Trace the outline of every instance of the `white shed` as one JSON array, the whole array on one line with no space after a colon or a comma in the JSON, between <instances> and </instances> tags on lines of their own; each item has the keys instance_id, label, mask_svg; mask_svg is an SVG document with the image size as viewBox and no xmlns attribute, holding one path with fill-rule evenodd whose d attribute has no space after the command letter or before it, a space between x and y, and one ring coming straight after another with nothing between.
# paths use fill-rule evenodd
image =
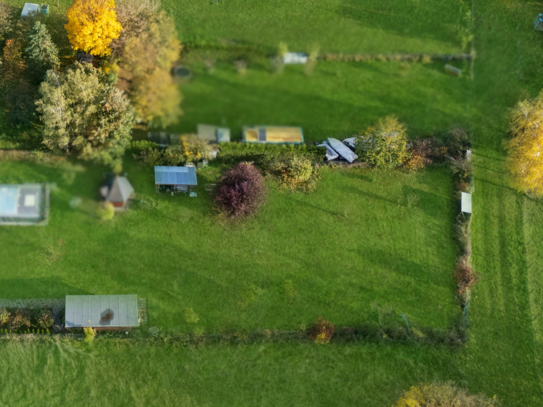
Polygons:
<instances>
[{"instance_id":1,"label":"white shed","mask_svg":"<svg viewBox=\"0 0 543 407\"><path fill-rule=\"evenodd\" d=\"M40 13L40 6L39 4L29 3L25 3L22 10L21 17L22 18L27 18Z\"/></svg>"},{"instance_id":2,"label":"white shed","mask_svg":"<svg viewBox=\"0 0 543 407\"><path fill-rule=\"evenodd\" d=\"M461 192L461 211L462 213L471 214L472 212L472 194L463 192Z\"/></svg>"},{"instance_id":3,"label":"white shed","mask_svg":"<svg viewBox=\"0 0 543 407\"><path fill-rule=\"evenodd\" d=\"M283 63L286 64L306 64L308 59L308 55L304 53L287 52L284 56L283 59Z\"/></svg>"}]
</instances>

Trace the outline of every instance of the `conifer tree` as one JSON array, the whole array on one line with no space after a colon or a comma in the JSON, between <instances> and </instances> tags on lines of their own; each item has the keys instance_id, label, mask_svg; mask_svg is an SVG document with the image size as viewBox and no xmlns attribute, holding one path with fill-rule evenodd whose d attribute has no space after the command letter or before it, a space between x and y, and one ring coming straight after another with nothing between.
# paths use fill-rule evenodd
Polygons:
<instances>
[{"instance_id":1,"label":"conifer tree","mask_svg":"<svg viewBox=\"0 0 543 407\"><path fill-rule=\"evenodd\" d=\"M31 74L39 81L43 80L45 74L49 69L53 69L59 65L58 51L56 46L53 42L50 35L47 30L46 26L39 21L38 20L28 34L28 43L29 45L26 50L27 59Z\"/></svg>"}]
</instances>

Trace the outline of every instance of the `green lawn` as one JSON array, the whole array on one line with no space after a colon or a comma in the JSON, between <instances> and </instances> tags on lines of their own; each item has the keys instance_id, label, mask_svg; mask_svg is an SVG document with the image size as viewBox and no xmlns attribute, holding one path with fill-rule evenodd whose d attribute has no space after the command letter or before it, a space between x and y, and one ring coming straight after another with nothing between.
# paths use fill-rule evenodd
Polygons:
<instances>
[{"instance_id":1,"label":"green lawn","mask_svg":"<svg viewBox=\"0 0 543 407\"><path fill-rule=\"evenodd\" d=\"M61 297L67 294L83 293L92 294L135 293L148 299L151 324L175 331L192 329L183 320L183 310L191 306L200 317L202 328L213 330L227 327L248 329L265 328L295 328L322 315L342 326L378 320L371 310L372 302L393 306L421 325L431 327L447 327L458 310L454 297L453 271L456 251L452 237L455 209L451 172L445 168L433 168L414 174L397 171L357 170L324 172L317 191L310 194L282 192L272 185L267 204L256 218L243 224L229 224L211 213L211 197L203 190L203 183L214 180L218 169L210 168L199 175L198 198L155 194L151 169L137 167L129 163L125 168L137 192L137 202L143 199L156 209L140 209L136 203L133 209L108 223L100 223L83 210L69 210L68 201L75 195L94 200L101 177L100 170L46 169L37 164L4 162L0 167L0 183L55 180L61 188L52 197L50 224L45 228L0 228L0 257L11 259L0 265L0 297ZM288 279L292 281L300 297L290 305L282 287ZM257 295L249 301L251 290Z\"/></svg>"},{"instance_id":2,"label":"green lawn","mask_svg":"<svg viewBox=\"0 0 543 407\"><path fill-rule=\"evenodd\" d=\"M306 79L298 69L289 67L282 77L272 77L261 67L250 67L246 77L238 77L230 66L218 65L216 74L208 77L196 63L194 81L183 89L185 115L177 130L193 131L195 123L224 121L237 132L244 122L291 121L303 125L310 140L331 134L348 135L385 114L394 113L407 123L413 135L442 130L452 124L468 124L474 136L475 187L472 260L481 277L470 302L471 340L461 349L419 346L275 344L194 348L148 347L99 342L92 349L79 343L2 343L0 350L1 404L20 406L72 404L94 405L229 406L279 405L294 406L391 406L403 389L424 381L451 380L473 392L499 396L506 406L539 406L542 399L540 269L541 203L528 200L510 189L504 169L502 142L507 133L506 113L521 98L537 94L543 87L543 67L540 62L541 32L532 31L533 18L541 11L538 4L519 0L481 0L474 2L476 58L472 82L441 76L440 66L414 65L402 78L396 64L340 65L320 63L314 76ZM366 205L381 216L372 221L374 244L380 230L398 238L396 218L409 225L415 220L391 217L402 213L436 221L426 203L451 200L428 197L446 190L450 179L437 168L417 175L411 188L421 190L419 205L412 210L398 204L398 196L408 197L407 180L380 172L328 173L322 179L319 191L310 196L271 193L270 202L258 218L235 230L228 226L221 235L190 233L191 242L181 239L195 229L218 230L219 226L199 205L203 197L174 206L169 197L155 198L151 191L151 177L137 175L136 188L161 205L151 215L136 210L105 225L94 224L84 212L69 212L67 201L76 194L92 198L100 169L75 172L76 180L68 186L74 168L58 172L27 164L1 162L0 171L8 181L21 181L29 177L58 178L61 189L55 196L51 225L43 229L1 229L2 278L11 282L0 286L0 295L20 296L22 291L32 291L32 296L71 292L104 292L102 287L147 289L151 316L168 326L187 304L209 324L209 310L230 315L218 324L258 325L262 320L261 306L271 311L264 317L272 325L271 315L304 321L326 308L328 317L341 325L343 309L359 308L368 315L370 301L386 302L429 326L454 314L417 301L431 301L435 286L423 285L405 296L387 297L374 283L387 266L397 285L409 278L388 266L432 264L433 255L411 241L427 222L401 231L405 247L382 242L373 248L362 234L348 240L338 231L326 236L320 229L365 224ZM195 34L212 39L223 37L272 46L284 39L293 49L317 40L325 51L358 52L386 52L451 52L459 47L450 27L460 20L459 3L408 1L313 2L338 9L338 4L373 10L418 8L429 11L431 18L405 13L404 32L378 13L362 12L365 24L346 18L339 22L329 18L317 39L302 29L280 36L277 16L302 8L305 3L266 3L265 13L255 8L257 3L223 0L221 5L209 5L208 1L164 3L183 25L184 35ZM318 245L307 265L296 261L304 252L277 259L267 242L280 242L288 254L290 234L274 237L275 223L311 217L311 239L328 241L335 248L363 247L357 260L378 273L362 275L374 291L354 300L339 293L325 304L335 290L330 287L305 288L304 279L294 280L294 271L319 277ZM194 252L196 239L210 242L197 252L209 258L237 242L230 265L243 264L242 276L263 290L256 305L242 312L231 308L237 297L236 288L219 291L232 302L224 304L212 297L209 306L199 286L209 286L211 273L233 286L231 273L209 269ZM123 256L124 274L112 268L116 251L140 255L129 247L135 241L167 270ZM203 275L189 275L197 295L186 298L178 295L185 288L175 261L163 257L179 255ZM274 300L280 301L277 288L287 277L296 282L301 302L272 309ZM357 295L356 288L341 280L350 272L346 267L339 275L329 275L340 290ZM147 224L136 222L141 216L150 216L158 232L145 242ZM445 279L450 278L453 252L441 256ZM66 237L65 251L58 263L54 261L58 239ZM166 250L164 243L190 249L157 257ZM136 273L148 265L150 281L141 282ZM252 21L264 23L238 28L252 12ZM352 36L353 31L376 34L378 20L381 35ZM265 285L259 270L273 270ZM106 253L95 241L105 241L112 249ZM330 34L342 28L348 33L344 38ZM308 14L307 21L318 21L320 13ZM275 97L281 107L259 96ZM347 263L357 255L349 253L341 260ZM175 303L176 312L159 308ZM333 16L328 8L322 6L322 16ZM258 236L257 242L246 242L245 236ZM301 228L292 221L285 230ZM435 80L436 86L426 86L425 79ZM397 261L409 255L414 263ZM263 222L278 211L273 223ZM415 79L408 87L403 86L410 76ZM349 192L329 194L340 187ZM396 92L414 96L394 98ZM372 99L356 89L367 89ZM219 15L230 10L229 19ZM443 285L452 291L451 281ZM424 46L413 42L414 35Z\"/></svg>"},{"instance_id":3,"label":"green lawn","mask_svg":"<svg viewBox=\"0 0 543 407\"><path fill-rule=\"evenodd\" d=\"M239 41L245 43L276 47L280 41L286 42L292 51L305 51L310 43L318 42L323 52L364 53L388 53L392 52L417 53L457 53L461 51L457 28L462 22L462 0L443 2L429 1L367 0L271 0L261 3L250 0L219 0L219 4L211 4L213 0L163 0L162 4L175 19L183 38L195 36L211 40L224 39Z\"/></svg>"},{"instance_id":4,"label":"green lawn","mask_svg":"<svg viewBox=\"0 0 543 407\"><path fill-rule=\"evenodd\" d=\"M466 126L472 113L468 103L470 83L468 77L454 78L444 72L443 63L413 64L385 62L364 63L342 63L320 62L311 77L306 77L301 67L287 66L283 75L273 75L261 64L249 65L247 75L239 76L232 65L218 64L212 74L207 73L202 64L189 62L189 66L194 69L194 79L188 84L182 86L184 115L180 119L179 124L171 128L171 132L195 132L198 123L209 123L231 127L233 137L239 137L243 125L258 124L293 125L303 127L306 141L319 141L327 137L343 138L353 136L385 115L394 114L407 125L409 134L418 137L444 131L453 126ZM468 64L457 64L467 69Z\"/></svg>"}]
</instances>

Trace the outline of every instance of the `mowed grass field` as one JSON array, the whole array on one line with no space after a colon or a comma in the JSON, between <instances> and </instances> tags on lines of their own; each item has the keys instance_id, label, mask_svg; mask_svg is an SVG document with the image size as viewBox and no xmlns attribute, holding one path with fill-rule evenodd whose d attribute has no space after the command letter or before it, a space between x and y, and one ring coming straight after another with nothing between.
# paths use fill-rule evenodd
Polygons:
<instances>
[{"instance_id":1,"label":"mowed grass field","mask_svg":"<svg viewBox=\"0 0 543 407\"><path fill-rule=\"evenodd\" d=\"M463 349L376 345L332 345L320 347L311 345L263 344L243 346L176 349L169 347L134 347L115 342L97 342L93 348L79 343L3 343L0 347L2 387L0 403L12 406L75 404L89 405L232 406L276 405L297 406L334 405L391 406L402 391L418 383L436 380L452 380L472 392L501 397L505 406L539 406L543 397L541 385L539 302L537 295L541 285L538 249L541 203L526 200L510 188L504 168L502 141L507 135L507 112L519 99L536 95L543 87L543 68L541 64L541 33L533 31L533 18L540 10L539 4L516 0L479 0L474 4L476 61L473 80L467 87L467 105L472 113L467 116L474 138L475 189L472 241L474 266L481 274L480 282L473 292L470 307L471 339ZM69 213L65 204L73 192L79 194L77 183L96 179L85 172L70 186L62 185L58 202L64 202L63 213ZM27 240L28 253L40 253L46 239ZM37 267L10 270L21 279L30 273L38 274ZM190 93L186 88L185 120L190 121ZM207 93L209 110L220 95ZM9 245L18 236L2 236L2 245ZM364 125L373 120L360 112L360 123ZM417 126L398 110L397 114L413 128ZM401 4L431 4L420 2L396 1L393 6ZM302 37L299 45L287 38L291 45L304 46L308 41ZM428 124L438 112L428 110ZM420 103L431 107L435 100L429 99ZM203 3L193 2L186 7L203 7ZM215 120L215 114L201 117L207 121ZM383 31L394 32L394 27L383 25ZM206 38L219 37L209 29ZM38 283L32 291L40 292L42 284ZM21 175L39 171L27 168ZM272 47L276 40L274 34L268 42ZM228 76L219 65L219 76ZM199 87L197 76L190 86ZM409 24L419 24L418 20L409 18ZM51 272L47 269L41 272L42 278ZM433 18L421 22L431 26ZM383 114L389 113L383 100ZM232 113L226 120L238 120ZM381 86L386 89L385 75ZM315 77L323 65L319 63Z\"/></svg>"},{"instance_id":2,"label":"mowed grass field","mask_svg":"<svg viewBox=\"0 0 543 407\"><path fill-rule=\"evenodd\" d=\"M138 194L132 209L106 224L92 218L86 210L96 198L102 172L84 167L48 169L38 164L3 162L0 168L0 183L56 181L60 189L52 194L50 224L44 228L0 228L2 263L0 267L0 298L62 297L67 294L135 294L148 299L150 323L169 331L190 331L193 327L184 321L184 309L191 307L200 317L200 326L206 330L271 328L294 329L303 324L309 325L320 314L340 325L367 323L377 324L377 314L371 311L371 304L391 305L421 326L446 328L459 311L454 299L453 272L456 250L452 235L455 210L452 175L447 168L434 168L416 173L370 170L324 171L318 190L310 194L282 192L271 184L268 202L255 219L239 224L223 221L213 212L211 196L204 191L203 183L216 180L218 170L210 167L199 175L198 197L155 195L152 169L137 167L129 161L125 168ZM73 195L87 199L79 210L71 210L68 204ZM299 297L292 303L284 287L290 280ZM142 199L149 208L143 210L138 204Z\"/></svg>"},{"instance_id":3,"label":"mowed grass field","mask_svg":"<svg viewBox=\"0 0 543 407\"><path fill-rule=\"evenodd\" d=\"M261 3L250 0L162 0L163 6L175 19L183 38L195 37L210 40L229 40L275 48L280 41L286 42L292 51L306 51L309 44L318 43L324 52L363 53L456 53L461 52L461 43L457 29L462 23L462 0L443 2L432 1L364 0L302 0L293 2L289 0L271 0Z\"/></svg>"},{"instance_id":4,"label":"mowed grass field","mask_svg":"<svg viewBox=\"0 0 543 407\"><path fill-rule=\"evenodd\" d=\"M327 137L346 138L356 134L386 115L395 115L407 126L410 137L422 137L442 132L454 126L468 127L473 112L469 104L470 77L454 78L444 73L444 63L421 64L383 62L363 63L320 62L312 76L306 77L301 66L287 66L282 75L273 75L263 63L249 64L246 76L239 75L232 64L218 63L211 74L206 70L203 63L189 61L187 65L193 69L194 79L181 87L184 114L177 125L170 128L171 132L194 133L199 122L231 127L232 139L239 139L242 126L256 124L291 125L303 127L305 141L321 141ZM455 63L468 71L468 63Z\"/></svg>"}]
</instances>

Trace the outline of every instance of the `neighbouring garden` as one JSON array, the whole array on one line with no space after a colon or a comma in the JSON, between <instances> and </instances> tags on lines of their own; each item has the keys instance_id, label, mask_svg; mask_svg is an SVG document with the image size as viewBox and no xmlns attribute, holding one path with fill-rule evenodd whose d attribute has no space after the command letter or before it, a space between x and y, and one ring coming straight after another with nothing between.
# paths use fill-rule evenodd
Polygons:
<instances>
[{"instance_id":1,"label":"neighbouring garden","mask_svg":"<svg viewBox=\"0 0 543 407\"><path fill-rule=\"evenodd\" d=\"M412 158L402 162L419 170L375 168L320 169L315 187L292 193L299 185L280 182L295 166L249 154L266 179L267 197L256 216L234 223L218 213L203 183L219 183L221 174L244 159L234 148L199 173L198 198L154 194L149 148L143 161L123 133L118 139L125 153L85 155L85 148L71 150L71 157L46 162L47 154L35 153L30 160L0 160L0 182L55 181L50 222L46 228L0 229L0 298L61 297L66 294L136 293L148 300L149 319L166 333L185 332L197 340L188 343L174 335L133 341L98 335L92 345L61 337L0 337L0 375L11 379L3 382L0 403L14 406L74 404L193 405L304 405L423 406L431 397L451 397L478 405L524 406L540 404L542 394L541 335L537 244L542 205L534 196L534 178L522 180L530 199L511 188L503 141L510 133L511 109L521 100L535 97L543 87L540 55L541 33L531 29L539 5L520 1L498 2L341 1L337 0L300 1L272 0L264 5L242 0L162 1L162 8L176 25L183 47L181 62L192 70L193 80L167 87L183 97L181 117L176 102L160 125L173 132L190 133L202 122L231 127L235 136L244 124L275 123L303 126L307 141L364 134L379 127L378 120L394 115L406 126L409 139L449 139L451 127L463 126L472 137L474 185L459 179L462 166L433 166L422 168ZM330 333L346 335L353 324L380 326L388 317L403 325L402 312L413 328L446 329L460 316L463 285L463 243L458 248L457 190L474 190L471 262L478 273L478 284L471 293L469 341L459 347L388 342L387 338L359 343L325 342ZM120 159L138 194L129 212L105 222L95 217L101 175ZM3 107L0 118L2 148L31 146L42 134L37 122L26 128L13 128ZM94 67L107 77L119 67L119 83L131 92L130 104L157 102L133 98L146 93L153 68L141 74L139 86L129 87L134 72L112 59L112 64ZM455 61L464 70L461 79L445 75L442 60L429 61L426 55L468 52L476 47L476 61ZM267 55L286 49L313 52L313 67L279 66ZM283 340L272 328L311 334L311 342ZM377 55L416 53L416 60L391 61ZM229 341L206 342L205 332L226 332ZM158 159L182 162L174 149L160 151ZM40 323L37 313L19 318L21 327ZM140 108L138 115L152 126L153 114ZM530 126L521 121L515 135L529 134ZM246 334L258 329L262 339L253 342ZM100 90L115 100L115 92L105 84ZM530 155L519 141L516 157ZM60 1L60 15L72 1ZM134 41L132 49L150 50ZM76 81L65 77L66 90ZM325 60L324 54L333 54L337 61ZM164 84L164 74L152 78ZM408 152L425 150L420 144Z\"/></svg>"}]
</instances>

